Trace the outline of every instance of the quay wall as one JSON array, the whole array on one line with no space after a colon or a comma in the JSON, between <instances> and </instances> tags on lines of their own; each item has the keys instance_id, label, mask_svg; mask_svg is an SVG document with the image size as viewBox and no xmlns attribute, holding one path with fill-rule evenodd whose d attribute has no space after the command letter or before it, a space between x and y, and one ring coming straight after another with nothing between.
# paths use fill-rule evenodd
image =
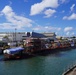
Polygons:
<instances>
[{"instance_id":1,"label":"quay wall","mask_svg":"<svg viewBox=\"0 0 76 75\"><path fill-rule=\"evenodd\" d=\"M74 68L76 68L76 65L72 66L74 67L67 68L69 69L62 74L62 75L66 75L72 71L73 71Z\"/></svg>"}]
</instances>

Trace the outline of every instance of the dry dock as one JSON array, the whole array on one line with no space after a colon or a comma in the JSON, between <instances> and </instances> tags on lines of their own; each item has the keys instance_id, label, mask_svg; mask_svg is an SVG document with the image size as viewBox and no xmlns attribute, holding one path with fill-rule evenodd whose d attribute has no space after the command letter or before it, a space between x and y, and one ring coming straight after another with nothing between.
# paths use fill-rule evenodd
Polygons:
<instances>
[{"instance_id":1,"label":"dry dock","mask_svg":"<svg viewBox=\"0 0 76 75\"><path fill-rule=\"evenodd\" d=\"M76 65L72 66L74 67L68 69L67 71L62 74L63 75L76 75Z\"/></svg>"}]
</instances>

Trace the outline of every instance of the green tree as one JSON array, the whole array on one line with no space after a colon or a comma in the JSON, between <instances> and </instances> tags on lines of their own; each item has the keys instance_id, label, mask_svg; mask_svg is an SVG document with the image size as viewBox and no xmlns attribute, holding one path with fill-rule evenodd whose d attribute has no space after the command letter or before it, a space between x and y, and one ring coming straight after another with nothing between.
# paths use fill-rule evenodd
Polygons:
<instances>
[{"instance_id":1,"label":"green tree","mask_svg":"<svg viewBox=\"0 0 76 75\"><path fill-rule=\"evenodd\" d=\"M8 36L6 34L3 38L3 40L9 41L10 40Z\"/></svg>"}]
</instances>

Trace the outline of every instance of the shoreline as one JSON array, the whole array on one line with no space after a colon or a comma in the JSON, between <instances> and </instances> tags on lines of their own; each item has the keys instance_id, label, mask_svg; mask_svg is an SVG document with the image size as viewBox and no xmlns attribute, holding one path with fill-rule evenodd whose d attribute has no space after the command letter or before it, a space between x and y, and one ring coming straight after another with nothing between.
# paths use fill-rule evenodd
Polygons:
<instances>
[{"instance_id":1,"label":"shoreline","mask_svg":"<svg viewBox=\"0 0 76 75\"><path fill-rule=\"evenodd\" d=\"M75 67L76 69L76 64L73 66L68 68L62 75L75 75L70 73L73 72L74 72L74 68L75 70L76 71Z\"/></svg>"}]
</instances>

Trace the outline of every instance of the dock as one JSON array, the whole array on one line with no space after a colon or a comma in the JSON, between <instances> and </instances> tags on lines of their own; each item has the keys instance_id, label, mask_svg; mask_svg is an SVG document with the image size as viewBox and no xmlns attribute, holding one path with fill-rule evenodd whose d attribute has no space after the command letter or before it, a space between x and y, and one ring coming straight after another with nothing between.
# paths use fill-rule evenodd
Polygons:
<instances>
[{"instance_id":1,"label":"dock","mask_svg":"<svg viewBox=\"0 0 76 75\"><path fill-rule=\"evenodd\" d=\"M71 68L70 68L61 75L76 75L76 65L75 65Z\"/></svg>"}]
</instances>

